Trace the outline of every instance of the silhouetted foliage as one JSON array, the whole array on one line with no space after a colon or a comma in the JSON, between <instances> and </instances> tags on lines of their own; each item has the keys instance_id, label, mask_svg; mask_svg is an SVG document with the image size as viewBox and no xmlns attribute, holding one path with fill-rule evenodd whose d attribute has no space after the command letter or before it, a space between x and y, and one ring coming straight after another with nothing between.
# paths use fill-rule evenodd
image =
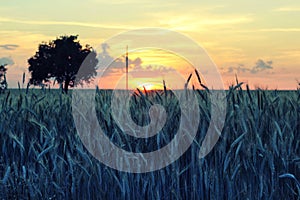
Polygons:
<instances>
[{"instance_id":1,"label":"silhouetted foliage","mask_svg":"<svg viewBox=\"0 0 300 200\"><path fill-rule=\"evenodd\" d=\"M67 93L69 87L73 87L77 84L81 84L84 82L90 83L90 82L96 74L96 68L98 61L96 58L96 53L91 46L87 45L83 48L77 39L79 37L73 35L69 36L62 36L48 43L43 43L39 45L38 50L35 55L28 60L29 66L29 72L31 72L31 77L29 83L35 85L41 85L48 84L51 79L63 86L64 91ZM84 68L78 76L77 72L81 66Z\"/></svg>"},{"instance_id":2,"label":"silhouetted foliage","mask_svg":"<svg viewBox=\"0 0 300 200\"><path fill-rule=\"evenodd\" d=\"M0 65L0 93L2 93L6 90L8 85L6 79L6 70L7 72L6 64L2 65Z\"/></svg>"}]
</instances>

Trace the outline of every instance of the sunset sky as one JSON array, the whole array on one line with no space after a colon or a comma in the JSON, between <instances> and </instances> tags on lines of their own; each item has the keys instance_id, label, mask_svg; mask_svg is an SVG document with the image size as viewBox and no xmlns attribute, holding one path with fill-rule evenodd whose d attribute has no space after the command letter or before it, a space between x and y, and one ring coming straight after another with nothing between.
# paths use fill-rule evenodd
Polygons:
<instances>
[{"instance_id":1,"label":"sunset sky","mask_svg":"<svg viewBox=\"0 0 300 200\"><path fill-rule=\"evenodd\" d=\"M79 39L82 44L89 44L106 54L113 59L118 59L110 53L109 43L107 48L103 48L103 43L113 36L122 32L139 28L156 27L168 29L181 33L192 39L204 48L217 67L223 79L226 88L234 82L234 75L238 75L240 81L246 82L253 88L258 87L272 89L296 89L300 76L300 2L295 0L279 1L270 0L262 1L239 1L235 0L221 1L206 0L202 1L163 1L153 0L149 1L131 0L106 1L102 0L87 0L83 1L67 0L62 1L54 0L50 1L30 0L26 1L20 0L13 0L7 1L1 0L0 15L0 64L9 63L7 75L9 87L16 87L18 81L22 81L22 72L28 72L27 59L34 55L39 44L43 41L47 42L59 36L74 34L79 35ZM131 70L137 67L140 71L135 84L141 84L148 81L142 78L143 73L158 75L154 82L165 78L170 71L179 71L186 77L192 70L187 61L179 56L160 50L147 50L143 49L130 53ZM124 73L124 68L118 67L107 74L100 85L106 88L115 87L109 82L117 82L119 77ZM121 67L123 62L121 56L119 60Z\"/></svg>"}]
</instances>

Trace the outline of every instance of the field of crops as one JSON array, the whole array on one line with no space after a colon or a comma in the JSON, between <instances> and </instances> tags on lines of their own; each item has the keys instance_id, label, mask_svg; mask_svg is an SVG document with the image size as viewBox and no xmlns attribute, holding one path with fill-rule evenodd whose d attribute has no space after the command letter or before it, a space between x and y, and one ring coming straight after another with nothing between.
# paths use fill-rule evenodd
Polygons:
<instances>
[{"instance_id":1,"label":"field of crops","mask_svg":"<svg viewBox=\"0 0 300 200\"><path fill-rule=\"evenodd\" d=\"M0 96L0 199L183 199L300 199L300 90L290 91L267 91L261 90L249 91L238 86L226 91L227 109L225 125L221 136L213 150L204 158L198 159L200 146L208 127L210 116L210 100L207 90L194 90L199 102L200 120L197 136L191 146L182 157L170 165L160 170L147 173L129 173L117 171L104 165L96 159L86 150L77 133L72 114L72 94L63 94L58 90L21 90L9 90ZM161 91L144 93L138 91L130 101L132 118L137 124L144 125L149 123L149 117L146 113L153 102L163 105L169 115L166 123L162 130L157 136L146 139L139 139L123 134L116 125L111 115L110 103L112 91L106 90L96 90L96 110L100 125L110 139L117 145L128 151L137 152L149 152L160 148L170 142L177 130L181 113L178 101L171 91Z\"/></svg>"}]
</instances>

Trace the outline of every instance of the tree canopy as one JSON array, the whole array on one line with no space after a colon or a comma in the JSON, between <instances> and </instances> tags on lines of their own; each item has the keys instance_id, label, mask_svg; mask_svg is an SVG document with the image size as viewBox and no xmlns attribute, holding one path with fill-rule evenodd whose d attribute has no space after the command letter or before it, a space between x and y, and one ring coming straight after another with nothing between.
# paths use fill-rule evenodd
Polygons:
<instances>
[{"instance_id":1,"label":"tree canopy","mask_svg":"<svg viewBox=\"0 0 300 200\"><path fill-rule=\"evenodd\" d=\"M2 64L4 65L0 65L0 93L4 92L7 88L8 85L6 79L6 70L7 72L6 64Z\"/></svg>"},{"instance_id":2,"label":"tree canopy","mask_svg":"<svg viewBox=\"0 0 300 200\"><path fill-rule=\"evenodd\" d=\"M48 84L52 80L58 83L63 85L63 90L67 93L69 87L73 87L77 84L81 84L84 82L90 83L90 82L96 74L96 70L98 61L96 57L96 53L90 45L86 45L84 49L77 39L79 37L72 35L70 36L61 36L55 40L51 41L48 43L43 42L43 43L39 45L38 50L35 55L28 60L29 66L29 72L31 73L31 77L28 83L35 85L39 85ZM84 67L84 73L77 74L79 69L81 66ZM83 61L84 65L82 66Z\"/></svg>"}]
</instances>

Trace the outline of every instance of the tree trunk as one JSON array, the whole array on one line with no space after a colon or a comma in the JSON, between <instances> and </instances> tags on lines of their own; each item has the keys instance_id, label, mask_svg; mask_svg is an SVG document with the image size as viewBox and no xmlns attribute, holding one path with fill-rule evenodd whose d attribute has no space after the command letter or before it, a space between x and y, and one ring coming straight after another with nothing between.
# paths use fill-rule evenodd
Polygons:
<instances>
[{"instance_id":1,"label":"tree trunk","mask_svg":"<svg viewBox=\"0 0 300 200\"><path fill-rule=\"evenodd\" d=\"M70 81L71 80L67 79L65 81L64 87L64 91L67 95L68 92L68 89Z\"/></svg>"}]
</instances>

